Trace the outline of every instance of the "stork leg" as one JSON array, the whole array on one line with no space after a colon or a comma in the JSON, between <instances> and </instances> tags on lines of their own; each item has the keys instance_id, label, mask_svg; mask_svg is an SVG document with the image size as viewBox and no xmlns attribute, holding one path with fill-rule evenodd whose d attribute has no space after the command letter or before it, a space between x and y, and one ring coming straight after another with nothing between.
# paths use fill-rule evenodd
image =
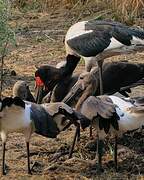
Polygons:
<instances>
[{"instance_id":1,"label":"stork leg","mask_svg":"<svg viewBox=\"0 0 144 180\"><path fill-rule=\"evenodd\" d=\"M77 129L78 127L77 132L77 142L81 141L80 140L80 125L78 125Z\"/></svg>"},{"instance_id":2,"label":"stork leg","mask_svg":"<svg viewBox=\"0 0 144 180\"><path fill-rule=\"evenodd\" d=\"M93 139L92 131L92 127L93 121L91 121L90 128L90 139Z\"/></svg>"},{"instance_id":3,"label":"stork leg","mask_svg":"<svg viewBox=\"0 0 144 180\"><path fill-rule=\"evenodd\" d=\"M99 140L99 136L97 133L97 151L96 155L98 162L98 171L100 171L101 173L102 169L102 159L103 145L103 141L101 140Z\"/></svg>"},{"instance_id":4,"label":"stork leg","mask_svg":"<svg viewBox=\"0 0 144 180\"><path fill-rule=\"evenodd\" d=\"M100 145L99 136L96 137L98 137L97 140L97 150L98 164L98 168L100 171L101 167L101 160L102 162L101 152Z\"/></svg>"},{"instance_id":5,"label":"stork leg","mask_svg":"<svg viewBox=\"0 0 144 180\"><path fill-rule=\"evenodd\" d=\"M117 171L117 136L115 136L115 142L114 153L114 157L115 167L116 173Z\"/></svg>"},{"instance_id":6,"label":"stork leg","mask_svg":"<svg viewBox=\"0 0 144 180\"><path fill-rule=\"evenodd\" d=\"M91 120L90 129L90 139L93 139L93 133L92 135L93 132L92 131L93 127L92 129L93 122Z\"/></svg>"},{"instance_id":7,"label":"stork leg","mask_svg":"<svg viewBox=\"0 0 144 180\"><path fill-rule=\"evenodd\" d=\"M100 61L97 61L99 73L100 89L100 95L103 95L103 87L102 74L102 70L103 60L98 60Z\"/></svg>"},{"instance_id":8,"label":"stork leg","mask_svg":"<svg viewBox=\"0 0 144 180\"><path fill-rule=\"evenodd\" d=\"M6 175L5 164L5 147L6 143L4 141L2 144L2 174L5 175Z\"/></svg>"},{"instance_id":9,"label":"stork leg","mask_svg":"<svg viewBox=\"0 0 144 180\"><path fill-rule=\"evenodd\" d=\"M30 164L30 155L29 146L29 142L26 142L27 150L27 157L28 169L28 174L33 174L31 173Z\"/></svg>"},{"instance_id":10,"label":"stork leg","mask_svg":"<svg viewBox=\"0 0 144 180\"><path fill-rule=\"evenodd\" d=\"M90 125L90 137L92 140L92 125Z\"/></svg>"},{"instance_id":11,"label":"stork leg","mask_svg":"<svg viewBox=\"0 0 144 180\"><path fill-rule=\"evenodd\" d=\"M74 137L72 145L70 151L69 155L69 159L72 158L72 155L75 144L76 140L77 137L79 141L80 137L80 124L77 124L77 125Z\"/></svg>"}]
</instances>

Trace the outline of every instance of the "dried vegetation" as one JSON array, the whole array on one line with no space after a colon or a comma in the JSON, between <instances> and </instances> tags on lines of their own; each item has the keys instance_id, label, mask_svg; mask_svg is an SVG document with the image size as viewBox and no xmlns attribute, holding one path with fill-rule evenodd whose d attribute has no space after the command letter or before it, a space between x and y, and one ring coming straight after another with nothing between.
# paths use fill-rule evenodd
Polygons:
<instances>
[{"instance_id":1,"label":"dried vegetation","mask_svg":"<svg viewBox=\"0 0 144 180\"><path fill-rule=\"evenodd\" d=\"M102 19L106 18L116 20L123 21L129 24L135 24L144 27L143 12L143 0L125 0L121 1L111 0L60 0L13 0L14 4L10 24L16 30L17 43L17 47L12 48L6 59L4 71L5 76L4 95L12 95L12 85L18 80L25 80L29 83L31 91L34 91L34 77L35 65L47 64L56 65L57 62L64 59L65 53L63 39L68 28L72 24L79 20L93 18ZM25 143L21 134L13 133L9 135L6 154L6 162L8 173L7 177L0 177L2 179L93 179L143 179L144 171L144 129L123 136L119 141L119 150L118 154L119 168L119 172L115 174L113 167L114 165L108 147L106 147L105 155L103 159L104 169L104 173L98 175L96 166L90 166L87 161L89 159L93 159L95 155L94 146L88 147L87 143L89 140L89 129L82 133L81 143L76 146L73 159L67 161L67 152L73 137L74 129L72 126L68 131L61 133L55 140L42 137L34 134L32 137L30 147L33 172L33 176L28 176L26 173L26 160ZM133 55L121 56L110 58L110 61L128 60L137 63L144 62L144 53ZM136 95L143 95L144 87L136 88ZM77 72L81 72L84 68L83 64L79 64L76 70ZM11 70L15 70L17 74L16 76L11 76ZM132 2L136 4L130 7L127 3L132 4ZM0 153L3 147L0 144ZM56 156L56 160L52 159ZM128 18L133 15L133 18Z\"/></svg>"}]
</instances>

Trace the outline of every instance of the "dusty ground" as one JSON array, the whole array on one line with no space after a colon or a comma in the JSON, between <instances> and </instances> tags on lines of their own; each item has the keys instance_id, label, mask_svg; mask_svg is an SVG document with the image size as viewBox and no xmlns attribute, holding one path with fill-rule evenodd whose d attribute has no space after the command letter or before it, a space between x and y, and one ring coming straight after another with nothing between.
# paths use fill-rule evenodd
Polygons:
<instances>
[{"instance_id":1,"label":"dusty ground","mask_svg":"<svg viewBox=\"0 0 144 180\"><path fill-rule=\"evenodd\" d=\"M118 163L119 169L118 174L114 172L112 157L107 146L103 160L104 173L98 174L96 166L92 166L84 160L93 159L95 155L94 148L84 148L89 140L88 134L89 130L82 132L81 143L76 146L75 151L71 160L68 160L68 155L64 155L57 159L57 161L53 161L51 158L60 152L67 152L73 139L74 127L71 127L67 132L63 132L55 139L49 139L33 134L30 145L31 157L31 164L33 167L33 175L31 176L27 175L27 168L26 149L23 135L15 133L10 134L7 142L6 161L8 176L1 176L1 179L80 179L144 179L144 130L138 130L137 132L124 135L119 141L118 149ZM34 78L35 66L43 64L49 64L54 65L62 60L63 60L65 54L63 41L65 33L69 26L81 18L85 19L89 19L89 17L95 17L94 10L92 15L89 9L84 12L80 13L76 11L66 9L68 10L58 10L48 13L36 13L32 12L22 13L15 11L12 16L11 25L16 29L17 47L12 48L8 56L5 61L5 74L4 95L10 95L12 94L11 90L14 83L20 79L25 80L29 83L32 93L34 90ZM144 53L126 56L116 57L109 59L111 61L126 60L137 63L140 62L144 62ZM133 89L133 95L143 95L144 87L143 86ZM77 66L76 72L81 72L84 67L82 63ZM144 20L138 19L137 24L144 27ZM16 70L17 76L11 76L10 74L12 70ZM1 144L0 146L0 152L2 149Z\"/></svg>"}]
</instances>

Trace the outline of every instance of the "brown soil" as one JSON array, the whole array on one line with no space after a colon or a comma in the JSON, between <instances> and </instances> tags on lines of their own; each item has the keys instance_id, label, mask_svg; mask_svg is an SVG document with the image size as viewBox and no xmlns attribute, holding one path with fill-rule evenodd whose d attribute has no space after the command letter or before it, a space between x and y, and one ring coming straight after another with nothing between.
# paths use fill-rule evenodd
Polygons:
<instances>
[{"instance_id":1,"label":"brown soil","mask_svg":"<svg viewBox=\"0 0 144 180\"><path fill-rule=\"evenodd\" d=\"M33 175L27 175L27 165L25 141L22 134L14 133L10 134L7 143L6 158L7 176L1 176L1 179L138 179L144 179L144 129L124 135L118 142L118 174L114 170L114 164L107 144L106 147L105 154L103 158L103 164L104 172L100 174L97 171L97 167L88 160L95 158L95 151L92 151L94 147L84 148L89 141L89 130L82 132L81 142L76 147L72 159L68 160L68 156L67 153L54 160L52 158L57 156L62 152L67 152L71 144L74 133L74 127L70 127L66 132L62 132L56 139L49 139L33 134L30 145L32 171ZM18 11L14 11L10 24L17 29L16 38L17 36L17 47L13 47L5 60L5 81L3 95L12 95L12 86L18 79L25 80L29 83L31 91L34 92L34 78L35 66L38 66L42 64L49 64L54 65L64 59L65 51L63 42L64 36L69 26L79 19L89 19L89 17L95 17L88 10L80 14L79 11L62 9L49 13L21 13ZM126 60L137 63L140 62L144 62L144 53L138 53L134 55L122 56L110 58L109 61L113 61ZM144 87L133 88L133 95L143 95ZM81 72L84 68L83 62L77 66L76 72ZM144 20L138 20L138 25L144 26ZM12 70L16 70L17 76L12 76L10 75ZM2 153L2 147L0 144L0 149Z\"/></svg>"}]
</instances>

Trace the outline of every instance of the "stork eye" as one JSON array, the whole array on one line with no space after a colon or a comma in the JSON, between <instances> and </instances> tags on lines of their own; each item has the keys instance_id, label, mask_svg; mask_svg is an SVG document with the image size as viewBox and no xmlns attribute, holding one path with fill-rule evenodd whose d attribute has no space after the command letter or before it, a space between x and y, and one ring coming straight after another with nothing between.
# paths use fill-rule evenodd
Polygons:
<instances>
[{"instance_id":1,"label":"stork eye","mask_svg":"<svg viewBox=\"0 0 144 180\"><path fill-rule=\"evenodd\" d=\"M81 76L78 78L82 80L84 78Z\"/></svg>"}]
</instances>

